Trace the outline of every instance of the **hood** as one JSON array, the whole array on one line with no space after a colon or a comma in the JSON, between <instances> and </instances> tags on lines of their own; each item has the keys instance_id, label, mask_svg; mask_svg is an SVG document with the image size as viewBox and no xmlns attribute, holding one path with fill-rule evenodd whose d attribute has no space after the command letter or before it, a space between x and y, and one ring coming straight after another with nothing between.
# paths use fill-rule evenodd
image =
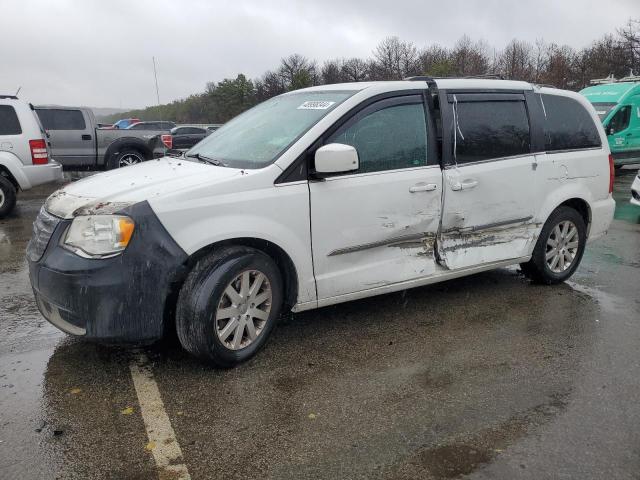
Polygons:
<instances>
[{"instance_id":1,"label":"hood","mask_svg":"<svg viewBox=\"0 0 640 480\"><path fill-rule=\"evenodd\" d=\"M45 210L62 218L71 218L75 216L102 213L107 214L116 212L132 204L158 197L185 188L207 183L216 183L232 177L242 175L242 170L210 165L183 159L166 157L161 159L149 161L136 165L94 175L68 185L52 194L45 203Z\"/></svg>"}]
</instances>

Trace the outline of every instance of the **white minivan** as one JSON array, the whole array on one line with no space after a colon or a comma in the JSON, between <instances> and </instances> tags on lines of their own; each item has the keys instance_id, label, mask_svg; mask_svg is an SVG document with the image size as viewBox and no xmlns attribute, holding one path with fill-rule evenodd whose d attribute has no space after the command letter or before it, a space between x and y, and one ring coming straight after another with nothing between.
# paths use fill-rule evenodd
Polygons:
<instances>
[{"instance_id":1,"label":"white minivan","mask_svg":"<svg viewBox=\"0 0 640 480\"><path fill-rule=\"evenodd\" d=\"M39 308L48 321L69 333L103 341L132 342L153 341L174 327L185 350L221 366L231 366L252 356L265 343L281 312L306 310L432 283L518 263L530 278L548 284L564 281L577 269L587 241L606 233L616 207L612 196L613 168L606 136L593 107L580 94L513 81L416 77L405 81L327 85L290 92L269 100L233 119L180 157L155 160L130 168L100 174L69 185L51 196L40 212L28 250L30 276Z\"/></svg>"}]
</instances>

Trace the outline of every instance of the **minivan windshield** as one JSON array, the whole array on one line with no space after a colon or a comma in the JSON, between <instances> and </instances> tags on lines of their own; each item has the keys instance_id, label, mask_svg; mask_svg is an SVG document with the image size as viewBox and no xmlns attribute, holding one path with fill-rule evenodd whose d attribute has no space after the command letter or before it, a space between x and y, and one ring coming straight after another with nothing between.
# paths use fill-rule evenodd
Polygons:
<instances>
[{"instance_id":1,"label":"minivan windshield","mask_svg":"<svg viewBox=\"0 0 640 480\"><path fill-rule=\"evenodd\" d=\"M235 168L245 168L250 169L261 168L275 161L284 151L328 113L357 91L305 91L286 94L267 100L235 118L214 132L186 153L187 157L199 158L214 164Z\"/></svg>"},{"instance_id":2,"label":"minivan windshield","mask_svg":"<svg viewBox=\"0 0 640 480\"><path fill-rule=\"evenodd\" d=\"M603 121L611 110L617 105L617 103L605 102L597 102L592 104L596 111L601 121Z\"/></svg>"}]
</instances>

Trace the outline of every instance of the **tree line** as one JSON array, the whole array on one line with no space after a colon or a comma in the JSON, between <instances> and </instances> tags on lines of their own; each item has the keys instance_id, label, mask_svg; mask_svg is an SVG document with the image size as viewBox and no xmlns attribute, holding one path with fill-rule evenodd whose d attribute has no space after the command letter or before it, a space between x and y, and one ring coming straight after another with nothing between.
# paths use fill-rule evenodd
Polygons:
<instances>
[{"instance_id":1,"label":"tree line","mask_svg":"<svg viewBox=\"0 0 640 480\"><path fill-rule=\"evenodd\" d=\"M624 26L580 49L539 40L533 43L514 39L500 50L490 47L484 40L476 41L464 35L451 47L434 44L421 49L413 42L404 41L396 36L385 38L375 47L370 58L335 58L321 63L298 54L292 54L282 59L278 67L265 73L259 78L251 80L241 73L234 79L207 83L205 91L171 103L104 117L104 121L114 121L119 118L136 117L145 120L171 120L181 123L222 123L260 102L285 92L311 86L336 83L381 80L399 80L410 76L425 75L436 77L457 77L495 75L501 78L523 80L538 84L552 85L564 89L579 90L588 85L591 79L613 75L618 78L634 73L640 75L640 19L630 19Z\"/></svg>"}]
</instances>

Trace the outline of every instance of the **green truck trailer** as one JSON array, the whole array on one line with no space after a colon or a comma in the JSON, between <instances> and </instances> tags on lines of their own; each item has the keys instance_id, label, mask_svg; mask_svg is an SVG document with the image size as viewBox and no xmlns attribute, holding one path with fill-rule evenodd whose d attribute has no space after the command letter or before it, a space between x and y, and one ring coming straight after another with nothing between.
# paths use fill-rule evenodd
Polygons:
<instances>
[{"instance_id":1,"label":"green truck trailer","mask_svg":"<svg viewBox=\"0 0 640 480\"><path fill-rule=\"evenodd\" d=\"M591 102L603 123L607 136L616 167L633 163L640 163L640 76L630 76L617 80L612 77L591 81L592 85L584 89L580 92Z\"/></svg>"}]
</instances>

